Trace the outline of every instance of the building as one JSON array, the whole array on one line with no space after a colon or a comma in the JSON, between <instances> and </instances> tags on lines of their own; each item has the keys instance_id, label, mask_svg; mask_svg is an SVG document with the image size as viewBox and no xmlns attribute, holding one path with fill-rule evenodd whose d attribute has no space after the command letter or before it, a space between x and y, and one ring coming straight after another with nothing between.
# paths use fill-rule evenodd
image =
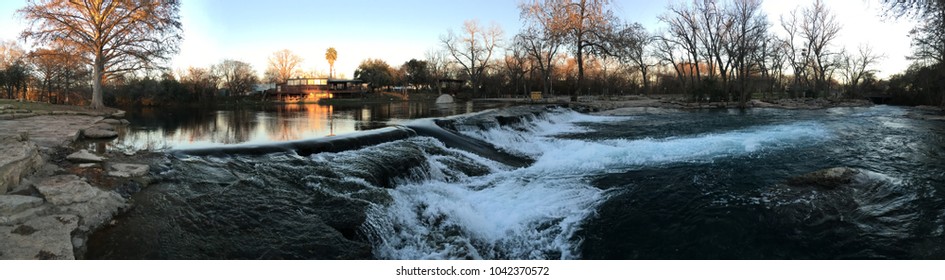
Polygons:
<instances>
[{"instance_id":1,"label":"building","mask_svg":"<svg viewBox=\"0 0 945 280\"><path fill-rule=\"evenodd\" d=\"M325 98L358 98L366 92L366 84L359 80L349 80L322 78L295 78L287 80L285 83L276 84L275 89L275 98L287 102L313 102Z\"/></svg>"}]
</instances>

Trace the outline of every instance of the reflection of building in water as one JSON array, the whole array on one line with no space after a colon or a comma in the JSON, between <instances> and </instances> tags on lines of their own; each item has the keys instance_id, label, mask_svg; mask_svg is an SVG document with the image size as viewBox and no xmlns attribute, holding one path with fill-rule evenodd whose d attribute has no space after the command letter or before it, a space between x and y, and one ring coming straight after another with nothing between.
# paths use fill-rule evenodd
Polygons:
<instances>
[{"instance_id":1,"label":"reflection of building in water","mask_svg":"<svg viewBox=\"0 0 945 280\"><path fill-rule=\"evenodd\" d=\"M366 92L366 86L361 80L347 80L323 78L293 78L284 83L277 84L274 94L267 97L278 99L285 102L314 102L320 99L327 98L350 98L359 97Z\"/></svg>"}]
</instances>

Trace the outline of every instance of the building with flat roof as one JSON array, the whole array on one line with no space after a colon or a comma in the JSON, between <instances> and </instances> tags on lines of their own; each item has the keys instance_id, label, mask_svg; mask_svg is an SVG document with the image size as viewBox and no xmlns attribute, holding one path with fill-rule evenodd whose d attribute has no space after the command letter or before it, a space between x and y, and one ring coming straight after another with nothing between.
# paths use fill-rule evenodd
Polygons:
<instances>
[{"instance_id":1,"label":"building with flat roof","mask_svg":"<svg viewBox=\"0 0 945 280\"><path fill-rule=\"evenodd\" d=\"M313 102L325 98L354 98L359 97L365 93L367 88L364 82L360 80L333 79L327 78L292 78L283 83L276 84L274 95L278 100L286 102Z\"/></svg>"}]
</instances>

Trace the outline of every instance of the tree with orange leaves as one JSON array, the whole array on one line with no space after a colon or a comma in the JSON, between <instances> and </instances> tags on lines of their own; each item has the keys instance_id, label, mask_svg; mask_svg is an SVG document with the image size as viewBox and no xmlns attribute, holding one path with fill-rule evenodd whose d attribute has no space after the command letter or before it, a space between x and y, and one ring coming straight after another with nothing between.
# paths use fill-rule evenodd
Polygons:
<instances>
[{"instance_id":1,"label":"tree with orange leaves","mask_svg":"<svg viewBox=\"0 0 945 280\"><path fill-rule=\"evenodd\" d=\"M169 59L170 55L177 52L180 39L181 23L179 17L180 2L175 0L81 0L69 1L47 0L30 0L18 13L31 24L22 32L21 37L34 42L56 48L67 47L78 51L86 64L92 66L92 78L93 92L91 105L94 109L104 107L102 93L103 82L108 78L123 73L161 67L154 61Z\"/></svg>"}]
</instances>

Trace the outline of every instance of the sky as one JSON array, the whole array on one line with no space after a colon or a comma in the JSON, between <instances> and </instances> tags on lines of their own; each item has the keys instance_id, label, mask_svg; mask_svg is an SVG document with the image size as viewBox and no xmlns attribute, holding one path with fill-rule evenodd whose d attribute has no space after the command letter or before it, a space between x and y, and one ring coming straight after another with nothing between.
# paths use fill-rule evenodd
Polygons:
<instances>
[{"instance_id":1,"label":"sky","mask_svg":"<svg viewBox=\"0 0 945 280\"><path fill-rule=\"evenodd\" d=\"M287 49L303 57L302 70L327 73L329 67L325 57L326 48L333 47L339 52L334 72L349 78L362 60L370 58L383 59L393 66L397 66L412 58L423 59L425 51L441 48L440 37L450 29L459 30L465 20L477 20L485 26L495 22L504 30L506 40L517 34L522 25L516 0L420 0L374 1L349 0L343 1L279 0L261 1L235 0L191 0L182 2L181 13L184 39L179 53L172 60L172 69L185 69L190 66L207 67L226 59L235 59L249 62L260 75L265 71L268 57L275 51ZM882 6L877 0L825 0L827 5L843 25L840 36L833 46L853 51L861 44L871 44L876 51L886 55L878 68L880 78L903 71L911 63L904 57L910 53L908 33L912 26L910 22L886 20L880 16ZM613 12L622 20L641 23L650 31L663 27L656 18L665 12L670 1L634 0L613 0ZM26 1L0 1L0 40L14 40L27 24L16 17L16 10L24 6ZM762 4L775 30L781 29L777 24L779 17L800 6L809 6L813 0L790 1L768 0Z\"/></svg>"}]
</instances>

